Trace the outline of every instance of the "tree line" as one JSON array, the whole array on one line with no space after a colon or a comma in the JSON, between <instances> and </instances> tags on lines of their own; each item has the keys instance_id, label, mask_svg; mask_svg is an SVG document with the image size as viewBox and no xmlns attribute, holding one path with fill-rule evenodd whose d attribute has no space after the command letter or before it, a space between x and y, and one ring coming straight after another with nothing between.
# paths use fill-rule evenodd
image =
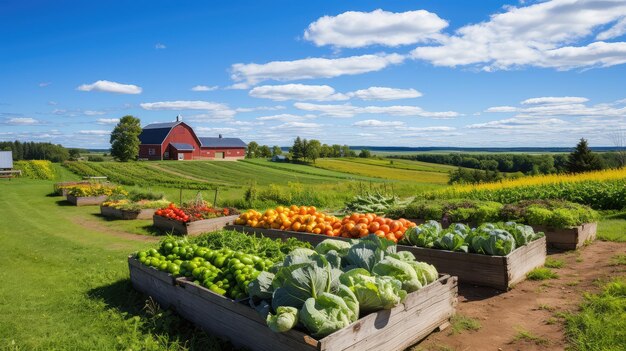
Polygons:
<instances>
[{"instance_id":1,"label":"tree line","mask_svg":"<svg viewBox=\"0 0 626 351\"><path fill-rule=\"evenodd\" d=\"M54 162L62 162L70 158L70 154L69 150L61 145L58 145L47 142L21 142L16 140L12 142L9 141L5 142L0 142L0 150L5 151L12 151L12 156L15 161L24 160L48 160Z\"/></svg>"},{"instance_id":2,"label":"tree line","mask_svg":"<svg viewBox=\"0 0 626 351\"><path fill-rule=\"evenodd\" d=\"M254 141L248 143L246 158L268 158L283 154L288 162L311 162L315 163L315 159L322 158L357 157L357 153L347 145L342 145L336 144L330 145L321 143L319 140L302 138L298 136L287 153L283 153L282 149L278 146L270 147L266 145L260 145ZM369 150L362 150L358 156L363 157L370 157Z\"/></svg>"},{"instance_id":3,"label":"tree line","mask_svg":"<svg viewBox=\"0 0 626 351\"><path fill-rule=\"evenodd\" d=\"M561 173L576 172L576 166L571 162L569 154L543 154L539 155L525 154L501 154L497 153L483 154L473 154L452 153L448 154L422 154L389 156L391 157L416 160L425 162L450 165L486 171L494 171L511 173L520 172L526 175ZM591 153L592 157L591 160L585 161L588 163L587 170L591 170L609 168L615 168L624 166L624 162L618 153L613 152L599 153L594 153L587 147L587 141L583 139L585 154Z\"/></svg>"}]
</instances>

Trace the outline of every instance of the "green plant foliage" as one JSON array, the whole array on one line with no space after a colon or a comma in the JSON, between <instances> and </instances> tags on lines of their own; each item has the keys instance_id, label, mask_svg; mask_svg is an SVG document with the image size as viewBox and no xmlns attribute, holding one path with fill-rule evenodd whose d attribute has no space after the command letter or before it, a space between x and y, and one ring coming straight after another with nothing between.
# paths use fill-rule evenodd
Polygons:
<instances>
[{"instance_id":1,"label":"green plant foliage","mask_svg":"<svg viewBox=\"0 0 626 351\"><path fill-rule=\"evenodd\" d=\"M55 179L56 175L53 167L51 162L46 160L33 160L29 161L14 161L14 169L22 171L22 176L28 178L32 179L49 180Z\"/></svg>"},{"instance_id":2,"label":"green plant foliage","mask_svg":"<svg viewBox=\"0 0 626 351\"><path fill-rule=\"evenodd\" d=\"M527 274L527 278L530 280L539 280L556 279L558 278L558 274L554 272L549 268L543 267L539 267L532 270L528 273Z\"/></svg>"}]
</instances>

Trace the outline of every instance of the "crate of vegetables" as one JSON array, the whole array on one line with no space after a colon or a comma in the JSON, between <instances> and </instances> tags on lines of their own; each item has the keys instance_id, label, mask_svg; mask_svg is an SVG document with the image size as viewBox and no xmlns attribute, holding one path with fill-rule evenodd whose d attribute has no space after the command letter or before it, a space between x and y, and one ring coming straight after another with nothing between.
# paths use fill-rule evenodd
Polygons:
<instances>
[{"instance_id":1,"label":"crate of vegetables","mask_svg":"<svg viewBox=\"0 0 626 351\"><path fill-rule=\"evenodd\" d=\"M100 209L101 215L105 217L125 220L144 219L152 219L157 209L166 207L171 203L163 198L162 194L143 196L147 194L135 193L127 195L117 195L107 198L107 200L100 205Z\"/></svg>"},{"instance_id":2,"label":"crate of vegetables","mask_svg":"<svg viewBox=\"0 0 626 351\"><path fill-rule=\"evenodd\" d=\"M181 235L194 235L223 229L227 225L233 222L238 216L238 210L231 208L215 208L205 203L197 204L187 204L179 208L175 204L171 203L167 207L156 210L153 219L153 226L162 230L172 232Z\"/></svg>"},{"instance_id":3,"label":"crate of vegetables","mask_svg":"<svg viewBox=\"0 0 626 351\"><path fill-rule=\"evenodd\" d=\"M124 195L128 193L122 188L118 186L106 185L95 183L94 184L74 186L67 188L67 193L66 200L76 206L100 205L102 203L110 196L115 195Z\"/></svg>"},{"instance_id":4,"label":"crate of vegetables","mask_svg":"<svg viewBox=\"0 0 626 351\"><path fill-rule=\"evenodd\" d=\"M72 181L68 182L59 182L54 184L53 187L53 192L55 195L62 196L67 196L68 187L69 188L77 186L88 186L93 183L89 181Z\"/></svg>"},{"instance_id":5,"label":"crate of vegetables","mask_svg":"<svg viewBox=\"0 0 626 351\"><path fill-rule=\"evenodd\" d=\"M365 214L353 214L340 218L320 212L313 206L294 206L288 207L279 206L275 209L270 209L262 213L252 210L243 213L235 220L233 225L225 228L262 236L284 239L292 237L315 245L329 237L334 237L341 240L346 240L365 237L371 234L397 242L408 228L415 226L415 224L404 219L394 220L371 213Z\"/></svg>"},{"instance_id":6,"label":"crate of vegetables","mask_svg":"<svg viewBox=\"0 0 626 351\"><path fill-rule=\"evenodd\" d=\"M372 236L355 244L331 239L321 243L314 250L303 248L293 249L280 264L268 270L264 259L227 249L215 250L187 245L171 245L166 250L163 243L157 252L141 252L128 260L134 287L150 295L157 284L167 285L168 294L160 294L178 313L210 333L231 341L235 346L258 350L404 350L434 331L445 326L454 314L457 301L457 282L455 277L439 275L433 266L415 260L410 253L397 253L395 243ZM146 275L162 270L179 277L174 285L168 280ZM140 271L138 265L151 265ZM226 277L235 276L234 283Z\"/></svg>"},{"instance_id":7,"label":"crate of vegetables","mask_svg":"<svg viewBox=\"0 0 626 351\"><path fill-rule=\"evenodd\" d=\"M537 267L543 266L546 258L546 241L544 233L534 231L532 227L511 222L494 224L486 223L476 228L471 228L464 224L455 223L446 229L442 229L441 224L435 221L429 221L423 224L409 229L400 241L399 250L405 250L414 254L416 258L433 264L439 271L458 276L460 282L492 287L501 290L507 290L525 279L528 272Z\"/></svg>"}]
</instances>

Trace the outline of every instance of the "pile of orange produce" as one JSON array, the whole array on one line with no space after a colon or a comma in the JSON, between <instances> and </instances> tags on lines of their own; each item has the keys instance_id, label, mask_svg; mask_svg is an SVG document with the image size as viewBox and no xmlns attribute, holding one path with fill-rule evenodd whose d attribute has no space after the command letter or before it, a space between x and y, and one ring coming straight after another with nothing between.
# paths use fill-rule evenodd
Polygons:
<instances>
[{"instance_id":1,"label":"pile of orange produce","mask_svg":"<svg viewBox=\"0 0 626 351\"><path fill-rule=\"evenodd\" d=\"M275 209L269 209L263 213L254 210L250 210L240 215L234 224L260 228L293 231L327 235L336 237L357 238L364 237L370 234L374 234L380 237L385 237L395 242L401 239L408 228L416 226L415 223L403 219L395 220L379 216L375 214L359 214L355 213L342 219L319 212L314 206L293 206L287 207L280 206Z\"/></svg>"}]
</instances>

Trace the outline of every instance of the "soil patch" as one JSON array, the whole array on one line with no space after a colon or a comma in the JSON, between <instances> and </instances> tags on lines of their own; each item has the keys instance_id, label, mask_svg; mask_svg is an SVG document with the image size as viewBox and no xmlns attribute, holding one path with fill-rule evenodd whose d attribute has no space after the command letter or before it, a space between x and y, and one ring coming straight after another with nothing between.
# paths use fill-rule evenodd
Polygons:
<instances>
[{"instance_id":1,"label":"soil patch","mask_svg":"<svg viewBox=\"0 0 626 351\"><path fill-rule=\"evenodd\" d=\"M539 281L524 281L507 292L500 292L493 289L473 286L460 285L457 314L474 319L482 326L476 331L463 331L452 333L451 328L432 334L421 343L412 348L413 350L563 350L568 344L564 333L563 320L558 316L564 312L576 311L585 292L599 292L598 282L607 281L619 275L626 275L626 268L622 266L613 266L610 262L612 256L626 252L626 243L596 241L590 245L576 251L549 253L548 258L562 260L565 265L561 268L551 268L559 275L558 279Z\"/></svg>"}]
</instances>

